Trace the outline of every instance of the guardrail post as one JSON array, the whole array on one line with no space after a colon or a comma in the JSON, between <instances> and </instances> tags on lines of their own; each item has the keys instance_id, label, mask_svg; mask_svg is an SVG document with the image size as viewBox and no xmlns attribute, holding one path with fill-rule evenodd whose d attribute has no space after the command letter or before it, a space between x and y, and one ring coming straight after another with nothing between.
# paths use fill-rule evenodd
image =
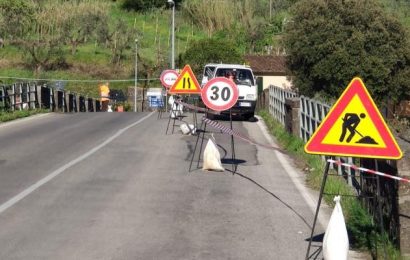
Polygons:
<instances>
[{"instance_id":1,"label":"guardrail post","mask_svg":"<svg viewBox=\"0 0 410 260\"><path fill-rule=\"evenodd\" d=\"M37 101L38 107L40 109L42 109L42 86L40 85L36 85L35 88L35 93Z\"/></svg>"},{"instance_id":2,"label":"guardrail post","mask_svg":"<svg viewBox=\"0 0 410 260\"><path fill-rule=\"evenodd\" d=\"M37 104L36 100L35 89L35 85L31 85L29 82L28 87L29 107L29 109L35 109L36 107L36 102Z\"/></svg>"},{"instance_id":3,"label":"guardrail post","mask_svg":"<svg viewBox=\"0 0 410 260\"><path fill-rule=\"evenodd\" d=\"M76 95L75 98L76 107L75 105L76 109L76 112L81 112L80 109L81 109L80 102L80 95Z\"/></svg>"},{"instance_id":4,"label":"guardrail post","mask_svg":"<svg viewBox=\"0 0 410 260\"><path fill-rule=\"evenodd\" d=\"M285 103L285 127L287 131L295 136L300 136L300 121L299 123L300 115L300 98L294 97L296 98L286 98Z\"/></svg>"},{"instance_id":5,"label":"guardrail post","mask_svg":"<svg viewBox=\"0 0 410 260\"><path fill-rule=\"evenodd\" d=\"M89 112L89 109L88 98L86 95L84 98L84 102L85 112Z\"/></svg>"},{"instance_id":6,"label":"guardrail post","mask_svg":"<svg viewBox=\"0 0 410 260\"><path fill-rule=\"evenodd\" d=\"M53 97L55 105L54 104L55 109L54 110L55 112L59 112L60 111L59 107L60 109L59 94L58 96L59 91L53 88Z\"/></svg>"},{"instance_id":7,"label":"guardrail post","mask_svg":"<svg viewBox=\"0 0 410 260\"><path fill-rule=\"evenodd\" d=\"M11 89L8 89L7 92L8 96L11 97L10 100L10 109L11 111L15 111L16 98L15 95L15 85L14 83L11 87Z\"/></svg>"},{"instance_id":8,"label":"guardrail post","mask_svg":"<svg viewBox=\"0 0 410 260\"><path fill-rule=\"evenodd\" d=\"M70 93L69 91L65 91L65 95L64 96L65 100L65 104L66 110L65 112L71 112L70 109Z\"/></svg>"},{"instance_id":9,"label":"guardrail post","mask_svg":"<svg viewBox=\"0 0 410 260\"><path fill-rule=\"evenodd\" d=\"M48 93L50 93L49 97L50 101L50 110L54 112L55 110L55 104L54 93L54 89L49 87L48 87L50 92Z\"/></svg>"},{"instance_id":10,"label":"guardrail post","mask_svg":"<svg viewBox=\"0 0 410 260\"><path fill-rule=\"evenodd\" d=\"M92 112L96 112L94 110L94 106L93 99L92 98L88 98L87 103L88 101L89 107L89 111Z\"/></svg>"}]
</instances>

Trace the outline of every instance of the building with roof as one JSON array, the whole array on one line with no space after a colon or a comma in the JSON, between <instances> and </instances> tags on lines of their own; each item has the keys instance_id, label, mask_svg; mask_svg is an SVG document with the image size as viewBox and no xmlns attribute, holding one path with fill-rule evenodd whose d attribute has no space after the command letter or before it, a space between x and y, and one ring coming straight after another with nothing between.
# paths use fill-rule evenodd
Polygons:
<instances>
[{"instance_id":1,"label":"building with roof","mask_svg":"<svg viewBox=\"0 0 410 260\"><path fill-rule=\"evenodd\" d=\"M272 85L286 89L290 89L292 85L291 81L287 77L287 73L285 60L285 56L265 55L245 55L244 59L247 64L251 67L254 74L257 79L258 84L259 88L265 89Z\"/></svg>"}]
</instances>

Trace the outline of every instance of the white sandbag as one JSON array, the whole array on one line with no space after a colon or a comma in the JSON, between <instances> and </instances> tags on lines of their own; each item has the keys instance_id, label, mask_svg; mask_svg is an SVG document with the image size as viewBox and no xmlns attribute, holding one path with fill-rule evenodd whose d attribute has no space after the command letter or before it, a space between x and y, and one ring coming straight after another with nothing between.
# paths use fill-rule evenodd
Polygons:
<instances>
[{"instance_id":1,"label":"white sandbag","mask_svg":"<svg viewBox=\"0 0 410 260\"><path fill-rule=\"evenodd\" d=\"M184 106L182 104L178 104L177 109L179 113L179 115L182 115L183 114L183 110Z\"/></svg>"},{"instance_id":2,"label":"white sandbag","mask_svg":"<svg viewBox=\"0 0 410 260\"><path fill-rule=\"evenodd\" d=\"M323 244L323 255L325 260L344 260L348 259L349 243L347 231L343 214L342 209L340 203L340 196L335 196L334 200L336 204L333 211L324 237Z\"/></svg>"},{"instance_id":3,"label":"white sandbag","mask_svg":"<svg viewBox=\"0 0 410 260\"><path fill-rule=\"evenodd\" d=\"M107 112L113 112L112 107L111 105L108 105L108 109Z\"/></svg>"},{"instance_id":4,"label":"white sandbag","mask_svg":"<svg viewBox=\"0 0 410 260\"><path fill-rule=\"evenodd\" d=\"M210 138L205 148L204 152L203 165L202 169L204 170L223 171L224 171L224 169L221 162L219 150L212 139L214 138Z\"/></svg>"},{"instance_id":5,"label":"white sandbag","mask_svg":"<svg viewBox=\"0 0 410 260\"><path fill-rule=\"evenodd\" d=\"M192 124L188 124L184 123L180 125L181 132L185 135L191 134L195 134L196 130L195 126Z\"/></svg>"},{"instance_id":6,"label":"white sandbag","mask_svg":"<svg viewBox=\"0 0 410 260\"><path fill-rule=\"evenodd\" d=\"M182 116L183 113L182 108L183 110L183 106L174 102L171 107L170 113L171 118L176 118Z\"/></svg>"},{"instance_id":7,"label":"white sandbag","mask_svg":"<svg viewBox=\"0 0 410 260\"><path fill-rule=\"evenodd\" d=\"M171 107L170 114L171 118L176 118L182 115L178 109L178 104L177 104L174 102Z\"/></svg>"},{"instance_id":8,"label":"white sandbag","mask_svg":"<svg viewBox=\"0 0 410 260\"><path fill-rule=\"evenodd\" d=\"M168 104L172 106L173 105L175 101L173 96L171 95L168 100Z\"/></svg>"}]
</instances>

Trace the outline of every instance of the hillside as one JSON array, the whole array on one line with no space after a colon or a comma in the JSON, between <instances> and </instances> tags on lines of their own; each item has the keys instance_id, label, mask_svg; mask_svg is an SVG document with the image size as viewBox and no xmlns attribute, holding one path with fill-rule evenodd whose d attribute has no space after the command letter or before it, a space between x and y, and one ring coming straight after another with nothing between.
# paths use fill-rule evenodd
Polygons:
<instances>
[{"instance_id":1,"label":"hillside","mask_svg":"<svg viewBox=\"0 0 410 260\"><path fill-rule=\"evenodd\" d=\"M86 35L83 42L79 42L74 53L68 40L62 44L61 50L55 54L64 58L64 62L55 61L50 68L38 70L34 67L28 65L29 55L21 48L17 48L11 39L4 38L5 46L0 49L0 79L3 84L15 82L17 78L27 78L64 80L76 80L61 82L66 88L96 96L97 92L97 85L99 81L110 81L111 88L124 88L134 85L135 47L134 39L138 38L138 77L140 86L159 86L158 78L161 71L169 67L170 55L170 28L172 11L169 7L165 7L141 13L120 9L120 1L103 0L105 1L91 0L83 2L90 2L102 10L106 10L106 16L100 23L107 21L110 38L100 42L97 36ZM269 0L261 0L255 1L243 0L243 6L237 4L235 10L227 12L225 8L214 7L218 12L213 15L218 18L231 14L230 18L224 22L233 24L230 29L221 25L210 30L199 20L205 12L198 9L193 14L181 9L176 11L176 33L175 44L176 58L185 51L192 41L212 36L238 42L237 46L243 54L250 52L265 53L265 46L277 46L283 27L283 23L289 15L287 11L293 1L287 0L275 1L275 11L270 13L266 8L269 4ZM410 29L410 5L405 1L396 1L380 0L386 5L386 10L401 20ZM229 6L229 1L210 2ZM239 21L232 21L233 17L241 17ZM45 20L45 28L49 21ZM56 25L58 21L51 20ZM53 28L51 32L59 29ZM199 6L195 8L207 8ZM242 12L240 15L234 12ZM237 24L243 24L243 28ZM117 63L112 61L118 59ZM146 79L155 79L150 81Z\"/></svg>"}]
</instances>

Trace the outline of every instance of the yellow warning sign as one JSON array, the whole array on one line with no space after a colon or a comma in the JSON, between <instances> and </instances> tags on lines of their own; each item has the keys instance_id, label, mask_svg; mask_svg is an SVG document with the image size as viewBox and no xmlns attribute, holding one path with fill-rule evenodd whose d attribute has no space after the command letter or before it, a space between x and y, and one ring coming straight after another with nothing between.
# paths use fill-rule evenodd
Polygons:
<instances>
[{"instance_id":1,"label":"yellow warning sign","mask_svg":"<svg viewBox=\"0 0 410 260\"><path fill-rule=\"evenodd\" d=\"M354 95L352 99L341 114L340 119L335 121L335 122L321 143L326 144L341 144L339 145L347 144L359 147L364 146L385 148L386 146L378 130L375 126L375 124L369 116L367 111L357 95Z\"/></svg>"},{"instance_id":2,"label":"yellow warning sign","mask_svg":"<svg viewBox=\"0 0 410 260\"><path fill-rule=\"evenodd\" d=\"M305 146L305 150L307 153L328 155L377 158L394 159L401 159L402 153L394 138L383 119L375 104L360 78L354 78L324 119L320 125Z\"/></svg>"},{"instance_id":3,"label":"yellow warning sign","mask_svg":"<svg viewBox=\"0 0 410 260\"><path fill-rule=\"evenodd\" d=\"M184 69L181 72L178 78L173 85L169 90L170 95L171 94L199 94L201 93L201 89L199 84L189 65L185 65Z\"/></svg>"}]
</instances>

